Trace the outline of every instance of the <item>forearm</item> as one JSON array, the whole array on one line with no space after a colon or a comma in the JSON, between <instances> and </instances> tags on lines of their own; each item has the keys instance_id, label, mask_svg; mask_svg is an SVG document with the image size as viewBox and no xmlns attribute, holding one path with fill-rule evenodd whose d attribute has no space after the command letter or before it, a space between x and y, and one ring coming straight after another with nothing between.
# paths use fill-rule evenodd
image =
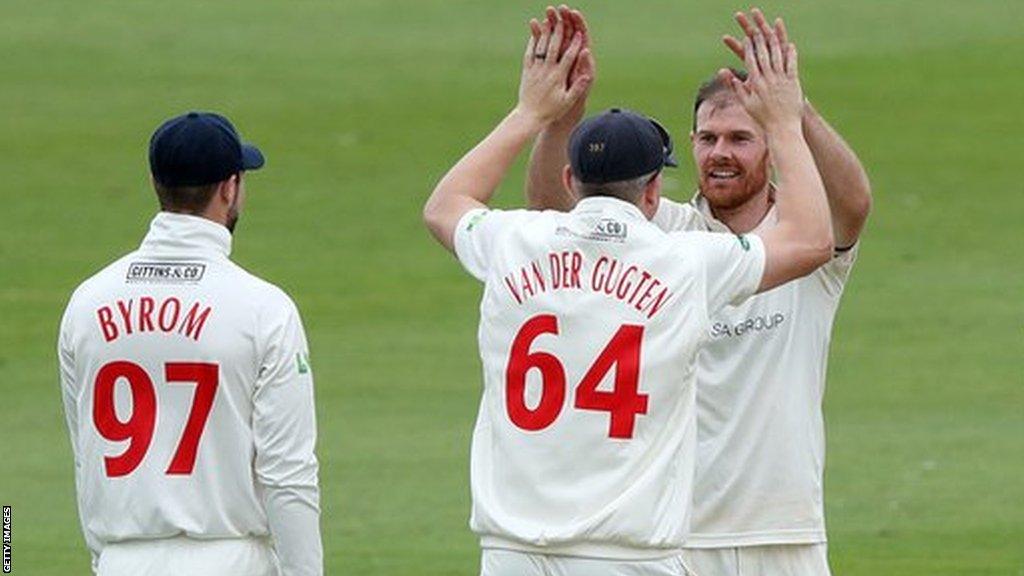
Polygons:
<instances>
[{"instance_id":1,"label":"forearm","mask_svg":"<svg viewBox=\"0 0 1024 576\"><path fill-rule=\"evenodd\" d=\"M525 193L528 206L532 209L549 209L568 211L574 207L578 199L573 193L564 186L562 178L564 167L569 164L567 149L570 136L575 125L553 124L543 131L536 140L530 155Z\"/></svg>"},{"instance_id":2,"label":"forearm","mask_svg":"<svg viewBox=\"0 0 1024 576\"><path fill-rule=\"evenodd\" d=\"M540 121L523 113L517 108L510 112L487 137L457 162L440 181L425 205L423 213L425 220L433 235L447 248L452 249L454 229L459 219L466 211L487 205L508 169L524 146L541 131L542 125Z\"/></svg>"},{"instance_id":3,"label":"forearm","mask_svg":"<svg viewBox=\"0 0 1024 576\"><path fill-rule=\"evenodd\" d=\"M280 563L282 576L321 576L323 572L323 555L319 519L319 493L315 482L290 486L264 487L264 501L273 542Z\"/></svg>"},{"instance_id":4,"label":"forearm","mask_svg":"<svg viewBox=\"0 0 1024 576\"><path fill-rule=\"evenodd\" d=\"M779 224L802 231L802 235L810 242L831 241L831 227L828 204L824 192L824 186L815 164L813 156L799 129L790 126L773 130L768 134L770 153L776 167L780 190L776 196L776 206Z\"/></svg>"},{"instance_id":5,"label":"forearm","mask_svg":"<svg viewBox=\"0 0 1024 576\"><path fill-rule=\"evenodd\" d=\"M810 149L824 186L831 214L836 247L843 248L851 246L856 242L870 211L872 200L868 176L856 154L843 139L807 101L804 107L802 127L804 136Z\"/></svg>"}]
</instances>

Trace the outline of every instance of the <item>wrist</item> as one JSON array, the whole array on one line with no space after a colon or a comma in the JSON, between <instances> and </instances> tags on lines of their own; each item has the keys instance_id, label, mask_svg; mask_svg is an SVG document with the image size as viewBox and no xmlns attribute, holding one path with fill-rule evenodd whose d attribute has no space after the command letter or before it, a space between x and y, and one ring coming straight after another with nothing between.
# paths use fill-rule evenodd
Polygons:
<instances>
[{"instance_id":1,"label":"wrist","mask_svg":"<svg viewBox=\"0 0 1024 576\"><path fill-rule=\"evenodd\" d=\"M765 132L769 138L781 138L797 136L802 138L803 131L802 126L802 116L794 119L782 120L774 122L765 126Z\"/></svg>"},{"instance_id":2,"label":"wrist","mask_svg":"<svg viewBox=\"0 0 1024 576\"><path fill-rule=\"evenodd\" d=\"M524 108L519 104L507 115L508 120L520 126L534 137L544 130L548 123L537 114Z\"/></svg>"}]
</instances>

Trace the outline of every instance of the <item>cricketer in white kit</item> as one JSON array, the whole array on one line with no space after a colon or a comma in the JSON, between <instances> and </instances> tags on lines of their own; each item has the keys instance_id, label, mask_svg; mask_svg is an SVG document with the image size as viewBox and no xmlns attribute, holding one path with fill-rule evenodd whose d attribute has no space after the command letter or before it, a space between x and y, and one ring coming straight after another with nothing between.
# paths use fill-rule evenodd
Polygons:
<instances>
[{"instance_id":1,"label":"cricketer in white kit","mask_svg":"<svg viewBox=\"0 0 1024 576\"><path fill-rule=\"evenodd\" d=\"M167 121L154 134L150 148L151 169L162 209L154 219L139 249L121 258L81 284L72 295L61 322L58 349L63 400L73 453L80 520L95 571L102 576L146 576L190 574L311 576L322 574L313 382L303 327L296 306L283 291L243 270L229 259L233 231L244 197L242 172L263 166L260 151L243 143L225 118L211 113L190 113Z\"/></svg>"},{"instance_id":2,"label":"cricketer in white kit","mask_svg":"<svg viewBox=\"0 0 1024 576\"><path fill-rule=\"evenodd\" d=\"M487 138L458 162L438 184L423 210L426 223L439 242L454 252L466 270L485 284L480 310L479 348L484 372L484 390L474 434L471 459L472 513L470 523L482 545L481 573L487 576L561 574L687 574L680 550L687 534L696 451L695 365L697 353L707 338L711 317L723 307L806 274L827 260L832 249L828 210L820 179L799 129L800 92L793 53L788 68L760 41L758 73L747 83L731 79L744 104L770 131L786 193L778 195L780 225L758 237L701 232L665 233L649 222L657 210L662 167L674 165L668 134L650 118L616 108L583 122L573 134L563 183L584 197L571 213L490 210L485 206L517 153L552 120L576 104L590 86L589 53L572 11L550 12L544 26L535 22L524 58L518 105ZM567 48L562 41L566 28L574 32Z\"/></svg>"},{"instance_id":3,"label":"cricketer in white kit","mask_svg":"<svg viewBox=\"0 0 1024 576\"><path fill-rule=\"evenodd\" d=\"M823 576L829 574L823 506L824 426L821 410L832 325L843 289L857 254L857 241L871 204L870 185L857 156L807 102L801 124L823 181L829 202L837 250L832 259L807 276L721 310L711 321L708 340L697 360L698 456L693 512L685 559L702 576ZM700 87L695 101L692 139L700 192L686 204L662 198L652 222L665 231L708 231L757 235L777 225L776 188L769 180L771 167L765 132L734 96L727 82L717 75ZM582 106L551 124L539 139L532 156L527 194L532 206L570 209L577 200L556 184L570 132L582 115ZM781 46L790 44L781 19L771 27L757 8L750 14L735 15L747 38L775 36ZM724 42L742 59L746 55L742 42L727 36Z\"/></svg>"}]
</instances>

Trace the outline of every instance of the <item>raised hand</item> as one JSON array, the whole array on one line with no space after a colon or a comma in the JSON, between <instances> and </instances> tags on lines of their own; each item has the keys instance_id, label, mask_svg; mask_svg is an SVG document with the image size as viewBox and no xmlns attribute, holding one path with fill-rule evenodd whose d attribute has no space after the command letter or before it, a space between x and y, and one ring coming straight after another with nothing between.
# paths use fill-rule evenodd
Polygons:
<instances>
[{"instance_id":1,"label":"raised hand","mask_svg":"<svg viewBox=\"0 0 1024 576\"><path fill-rule=\"evenodd\" d=\"M736 16L737 21L747 34L742 43L731 37L725 37L725 44L744 59L748 74L746 81L742 81L727 69L720 70L719 74L731 87L734 93L747 112L768 131L778 128L800 126L804 101L798 75L797 51L795 45L788 41L784 24L779 18L774 28L768 25L761 11L755 8L752 13L756 26L751 25L746 15L740 12Z\"/></svg>"},{"instance_id":2,"label":"raised hand","mask_svg":"<svg viewBox=\"0 0 1024 576\"><path fill-rule=\"evenodd\" d=\"M557 54L560 61L564 58L576 34L580 35L582 43L574 64L566 80L566 88L570 89L581 78L586 79L583 93L563 115L555 119L551 124L564 125L569 131L581 120L585 112L586 100L596 75L596 64L590 48L590 40L588 27L582 12L563 4L555 8L548 5L543 20L531 19L529 23L532 38L539 44L545 31L550 37L560 21L564 27Z\"/></svg>"}]
</instances>

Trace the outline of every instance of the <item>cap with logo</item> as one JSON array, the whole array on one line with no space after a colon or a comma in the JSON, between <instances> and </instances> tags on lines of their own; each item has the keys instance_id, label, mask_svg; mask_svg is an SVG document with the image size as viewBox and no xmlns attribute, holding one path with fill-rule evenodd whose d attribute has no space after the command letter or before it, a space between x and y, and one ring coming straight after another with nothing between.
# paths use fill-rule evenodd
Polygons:
<instances>
[{"instance_id":1,"label":"cap with logo","mask_svg":"<svg viewBox=\"0 0 1024 576\"><path fill-rule=\"evenodd\" d=\"M667 131L656 121L643 115L625 109L614 108L585 120L574 130L569 143L569 159L574 176L580 181L586 183L608 183L628 180L648 174L667 166L673 167L678 165L672 154L672 141Z\"/></svg>"},{"instance_id":2,"label":"cap with logo","mask_svg":"<svg viewBox=\"0 0 1024 576\"><path fill-rule=\"evenodd\" d=\"M225 117L215 113L194 111L165 121L152 135L149 148L149 160L152 175L157 182L165 186L197 186L220 182L241 171L258 169L264 165L265 159L260 150L251 144L243 143L236 129Z\"/></svg>"}]
</instances>

